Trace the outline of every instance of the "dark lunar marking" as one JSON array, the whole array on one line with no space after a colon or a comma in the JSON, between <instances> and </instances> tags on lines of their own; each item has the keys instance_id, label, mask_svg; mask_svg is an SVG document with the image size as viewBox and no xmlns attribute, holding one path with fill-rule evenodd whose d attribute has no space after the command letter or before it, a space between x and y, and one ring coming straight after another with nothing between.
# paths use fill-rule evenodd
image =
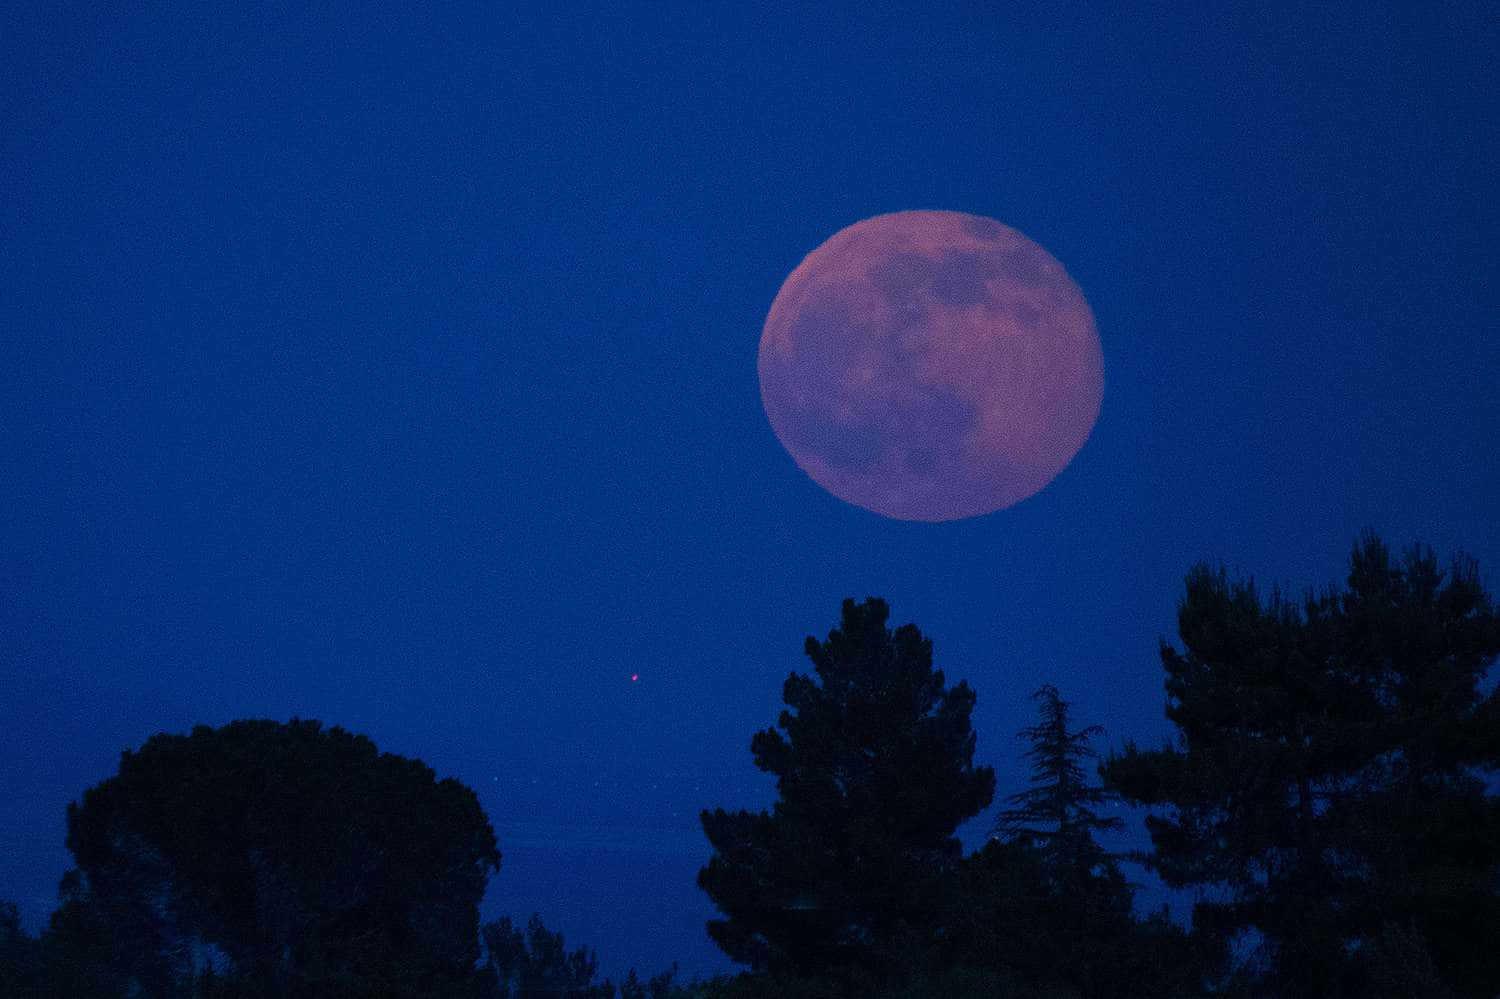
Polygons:
<instances>
[{"instance_id":1,"label":"dark lunar marking","mask_svg":"<svg viewBox=\"0 0 1500 999\"><path fill-rule=\"evenodd\" d=\"M930 388L912 403L903 405L876 398L845 395L818 396L790 408L784 428L798 452L822 459L831 469L867 475L891 446L908 447L902 461L908 471L928 475L953 459L964 436L971 431L977 418L974 409L946 391ZM839 423L834 412L841 403L854 411L854 423Z\"/></svg>"},{"instance_id":2,"label":"dark lunar marking","mask_svg":"<svg viewBox=\"0 0 1500 999\"><path fill-rule=\"evenodd\" d=\"M805 402L795 402L796 390L781 393L776 408L787 414L781 428L791 439L794 449L823 458L829 465L863 473L878 460L885 444L882 429L862 413L856 425L838 424L836 412L841 401L849 402L839 384L845 372L870 342L888 340L889 331L872 329L837 292L830 292L810 302L792 322L788 332L796 353L785 379L806 394ZM876 356L888 356L889 350L877 350Z\"/></svg>"},{"instance_id":3,"label":"dark lunar marking","mask_svg":"<svg viewBox=\"0 0 1500 999\"><path fill-rule=\"evenodd\" d=\"M904 463L906 470L918 475L925 475L930 473L936 468L937 462L936 450L929 446L915 447L906 454Z\"/></svg>"},{"instance_id":4,"label":"dark lunar marking","mask_svg":"<svg viewBox=\"0 0 1500 999\"><path fill-rule=\"evenodd\" d=\"M944 305L963 306L981 304L987 300L986 279L996 271L991 253L951 251L944 254L933 278L932 291Z\"/></svg>"},{"instance_id":5,"label":"dark lunar marking","mask_svg":"<svg viewBox=\"0 0 1500 999\"><path fill-rule=\"evenodd\" d=\"M1044 254L1033 250L1018 248L998 253L998 271L1010 279L1026 284L1045 284L1052 278L1053 273Z\"/></svg>"},{"instance_id":6,"label":"dark lunar marking","mask_svg":"<svg viewBox=\"0 0 1500 999\"><path fill-rule=\"evenodd\" d=\"M878 460L886 445L887 436L878 425L864 424L848 425L837 423L825 400L822 405L814 405L793 415L790 426L797 446L804 453L822 458L830 467L863 474L868 472Z\"/></svg>"},{"instance_id":7,"label":"dark lunar marking","mask_svg":"<svg viewBox=\"0 0 1500 999\"><path fill-rule=\"evenodd\" d=\"M960 400L950 392L937 389L929 389L913 402L879 414L878 418L888 438L906 444L908 449L902 459L906 470L919 475L930 475L942 465L950 463L956 455L961 441L974 427L976 420L974 408Z\"/></svg>"},{"instance_id":8,"label":"dark lunar marking","mask_svg":"<svg viewBox=\"0 0 1500 999\"><path fill-rule=\"evenodd\" d=\"M888 328L891 338L889 342L890 354L891 358L900 358L900 363L904 366L916 351L911 347L901 347L900 342L903 334L910 330L923 328L928 319L928 309L920 298L887 300L888 307L891 311L888 321Z\"/></svg>"},{"instance_id":9,"label":"dark lunar marking","mask_svg":"<svg viewBox=\"0 0 1500 999\"><path fill-rule=\"evenodd\" d=\"M964 402L949 391L929 388L914 402L897 415L900 423L915 437L943 445L955 442L973 428L976 422L976 414L973 406Z\"/></svg>"},{"instance_id":10,"label":"dark lunar marking","mask_svg":"<svg viewBox=\"0 0 1500 999\"><path fill-rule=\"evenodd\" d=\"M918 253L908 251L884 255L867 269L868 279L888 301L899 302L914 298L915 292L934 281L938 266L937 261Z\"/></svg>"},{"instance_id":11,"label":"dark lunar marking","mask_svg":"<svg viewBox=\"0 0 1500 999\"><path fill-rule=\"evenodd\" d=\"M847 305L838 302L816 301L808 304L792 323L789 332L795 351L798 383L812 386L816 394L826 398L836 392L840 377L861 344L871 339L871 330L857 319L853 310Z\"/></svg>"},{"instance_id":12,"label":"dark lunar marking","mask_svg":"<svg viewBox=\"0 0 1500 999\"><path fill-rule=\"evenodd\" d=\"M1043 311L1026 302L1017 302L1012 306L1010 311L1019 324L1028 329L1036 329L1040 322Z\"/></svg>"},{"instance_id":13,"label":"dark lunar marking","mask_svg":"<svg viewBox=\"0 0 1500 999\"><path fill-rule=\"evenodd\" d=\"M961 227L966 234L974 238L989 241L1001 240L1005 233L1005 228L1002 224L991 219L978 217L968 217L963 220Z\"/></svg>"}]
</instances>

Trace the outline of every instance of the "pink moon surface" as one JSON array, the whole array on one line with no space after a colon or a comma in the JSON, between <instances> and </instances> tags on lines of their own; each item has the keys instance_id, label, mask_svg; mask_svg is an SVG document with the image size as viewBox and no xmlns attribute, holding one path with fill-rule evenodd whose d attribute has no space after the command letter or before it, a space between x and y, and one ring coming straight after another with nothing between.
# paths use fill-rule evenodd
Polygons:
<instances>
[{"instance_id":1,"label":"pink moon surface","mask_svg":"<svg viewBox=\"0 0 1500 999\"><path fill-rule=\"evenodd\" d=\"M1103 387L1102 355L1094 317L1081 291L1056 259L1024 235L992 219L950 211L907 211L872 217L841 230L807 256L787 278L773 302L759 343L758 368L763 403L773 430L798 465L825 490L846 501L890 518L936 522L977 516L1011 506L1041 490L1066 467L1088 438L1100 409Z\"/></svg>"}]
</instances>

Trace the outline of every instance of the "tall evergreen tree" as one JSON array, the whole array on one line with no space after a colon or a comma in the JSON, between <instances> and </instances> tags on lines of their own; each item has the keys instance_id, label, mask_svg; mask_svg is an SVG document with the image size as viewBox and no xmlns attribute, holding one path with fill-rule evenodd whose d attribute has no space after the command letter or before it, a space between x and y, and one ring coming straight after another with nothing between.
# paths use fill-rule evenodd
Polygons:
<instances>
[{"instance_id":1,"label":"tall evergreen tree","mask_svg":"<svg viewBox=\"0 0 1500 999\"><path fill-rule=\"evenodd\" d=\"M1178 622L1183 652L1163 642L1168 717L1178 729L1177 739L1157 751L1128 745L1101 768L1107 783L1134 802L1162 809L1146 818L1154 849L1149 861L1172 887L1214 887L1221 898L1198 903L1194 924L1228 937L1253 929L1262 936L1263 994L1274 996L1371 996L1396 966L1410 969L1410 981L1436 980L1453 995L1491 998L1500 991L1500 823L1500 808L1485 787L1500 767L1500 699L1481 688L1500 646L1500 621L1471 561L1460 559L1444 572L1429 551L1414 549L1397 564L1377 537L1366 535L1353 551L1346 588L1311 594L1299 604L1274 593L1263 603L1252 584L1200 566L1189 574Z\"/></svg>"},{"instance_id":2,"label":"tall evergreen tree","mask_svg":"<svg viewBox=\"0 0 1500 999\"><path fill-rule=\"evenodd\" d=\"M1005 799L1009 807L999 812L991 841L964 862L963 886L945 926L949 963L997 972L1013 983L1041 993L1091 999L1112 999L1120 995L1200 996L1218 955L1192 940L1163 913L1142 921L1133 915L1134 890L1114 857L1096 841L1094 834L1122 827L1122 820L1099 812L1114 796L1091 780L1084 763L1097 757L1088 742L1103 732L1097 724L1071 730L1069 704L1049 683L1032 695L1040 704L1040 721L1018 733L1030 744L1024 756L1031 761L1030 787Z\"/></svg>"},{"instance_id":3,"label":"tall evergreen tree","mask_svg":"<svg viewBox=\"0 0 1500 999\"><path fill-rule=\"evenodd\" d=\"M972 765L975 737L969 721L975 695L964 682L947 688L943 673L932 668L932 645L913 624L887 629L888 606L872 597L861 604L844 600L841 623L823 642L809 637L804 647L817 675L792 674L785 682L779 728L757 733L750 744L757 767L776 776L779 797L770 812L704 812L701 821L715 853L697 879L725 917L708 923L709 934L730 957L755 968L804 974L861 970L886 977L912 966L928 945L945 895L962 856L955 828L989 804L994 790L993 770Z\"/></svg>"},{"instance_id":4,"label":"tall evergreen tree","mask_svg":"<svg viewBox=\"0 0 1500 999\"><path fill-rule=\"evenodd\" d=\"M1117 797L1091 781L1083 768L1084 761L1098 759L1089 742L1104 731L1099 724L1069 731L1069 704L1052 684L1045 684L1032 697L1041 702L1041 720L1018 734L1030 744L1024 756L1031 761L1030 788L1005 798L1009 807L998 813L993 834L1004 841L1025 837L1038 843L1058 867L1089 873L1107 857L1094 838L1094 833L1121 829L1124 822L1118 817L1101 815L1097 809Z\"/></svg>"}]
</instances>

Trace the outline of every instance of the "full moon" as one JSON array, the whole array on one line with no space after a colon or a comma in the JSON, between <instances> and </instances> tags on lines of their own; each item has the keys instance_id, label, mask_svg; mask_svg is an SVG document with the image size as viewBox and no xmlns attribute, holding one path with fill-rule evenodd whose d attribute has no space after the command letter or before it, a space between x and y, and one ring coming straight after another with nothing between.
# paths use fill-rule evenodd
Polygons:
<instances>
[{"instance_id":1,"label":"full moon","mask_svg":"<svg viewBox=\"0 0 1500 999\"><path fill-rule=\"evenodd\" d=\"M949 211L907 211L872 217L841 230L807 256L787 278L773 302L759 343L758 368L763 403L773 430L798 465L825 490L848 502L890 518L936 522L978 516L1011 506L1041 490L1063 470L1082 447L1099 413L1103 387L1102 353L1093 315L1081 291L1057 260L1029 238L993 219Z\"/></svg>"}]
</instances>

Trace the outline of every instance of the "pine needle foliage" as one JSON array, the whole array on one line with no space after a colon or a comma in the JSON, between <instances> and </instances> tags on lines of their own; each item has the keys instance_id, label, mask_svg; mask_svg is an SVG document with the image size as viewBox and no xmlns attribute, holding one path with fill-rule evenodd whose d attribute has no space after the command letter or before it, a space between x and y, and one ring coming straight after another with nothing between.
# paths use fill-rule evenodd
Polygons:
<instances>
[{"instance_id":1,"label":"pine needle foliage","mask_svg":"<svg viewBox=\"0 0 1500 999\"><path fill-rule=\"evenodd\" d=\"M1004 799L1008 806L998 814L992 836L1008 843L1025 837L1039 846L1054 861L1073 861L1090 870L1106 856L1094 839L1094 833L1122 828L1121 818L1102 815L1099 809L1118 798L1089 780L1083 762L1099 758L1088 743L1104 731L1099 724L1069 731L1070 705L1053 685L1045 684L1031 696L1040 703L1040 721L1017 734L1031 744L1024 756L1031 762L1030 787Z\"/></svg>"}]
</instances>

